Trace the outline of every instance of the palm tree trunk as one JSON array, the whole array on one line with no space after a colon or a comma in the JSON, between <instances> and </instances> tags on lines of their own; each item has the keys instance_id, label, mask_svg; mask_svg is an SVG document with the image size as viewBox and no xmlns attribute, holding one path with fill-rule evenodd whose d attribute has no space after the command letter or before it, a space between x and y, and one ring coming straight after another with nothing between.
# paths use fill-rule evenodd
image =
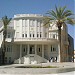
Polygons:
<instances>
[{"instance_id":1,"label":"palm tree trunk","mask_svg":"<svg viewBox=\"0 0 75 75\"><path fill-rule=\"evenodd\" d=\"M2 63L5 64L5 56L6 46L6 42L5 42L7 34L7 24L8 26L11 20L11 18L6 17L8 16L3 16L5 17L2 17L3 25L4 23L3 34L3 45L2 56L3 58Z\"/></svg>"},{"instance_id":2,"label":"palm tree trunk","mask_svg":"<svg viewBox=\"0 0 75 75\"><path fill-rule=\"evenodd\" d=\"M58 35L60 48L59 51L60 49L60 62L62 62L62 56L61 45L61 26L58 26Z\"/></svg>"},{"instance_id":3,"label":"palm tree trunk","mask_svg":"<svg viewBox=\"0 0 75 75\"><path fill-rule=\"evenodd\" d=\"M5 64L5 56L6 46L5 41L7 33L6 28L3 32L3 48L2 53L2 57L3 61L2 59L2 64Z\"/></svg>"},{"instance_id":4,"label":"palm tree trunk","mask_svg":"<svg viewBox=\"0 0 75 75\"><path fill-rule=\"evenodd\" d=\"M2 63L3 64L5 64L5 48L6 50L5 41L5 37L3 40L3 45L2 56L2 60L3 58Z\"/></svg>"}]
</instances>

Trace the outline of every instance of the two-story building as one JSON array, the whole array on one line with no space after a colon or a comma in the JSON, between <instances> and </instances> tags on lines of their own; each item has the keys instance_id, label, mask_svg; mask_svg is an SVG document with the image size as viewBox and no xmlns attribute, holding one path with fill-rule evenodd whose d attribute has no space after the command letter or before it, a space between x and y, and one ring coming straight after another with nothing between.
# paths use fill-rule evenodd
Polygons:
<instances>
[{"instance_id":1,"label":"two-story building","mask_svg":"<svg viewBox=\"0 0 75 75\"><path fill-rule=\"evenodd\" d=\"M33 64L37 63L50 62L60 62L60 49L58 37L58 28L56 26L55 22L51 22L53 23L47 27L43 26L43 24L42 20L44 16L39 14L16 14L18 15L14 15L14 17L8 26L7 32L6 45L5 58L5 62L8 63L17 63L22 64L20 63L27 64ZM67 27L68 26L64 25L62 27L61 39L62 51L62 58L63 62L65 62L69 61L68 54L68 44L69 46L68 39ZM3 36L3 32L1 32L0 35L0 47L2 46ZM0 31L3 26L2 21L0 21L1 26Z\"/></svg>"}]
</instances>

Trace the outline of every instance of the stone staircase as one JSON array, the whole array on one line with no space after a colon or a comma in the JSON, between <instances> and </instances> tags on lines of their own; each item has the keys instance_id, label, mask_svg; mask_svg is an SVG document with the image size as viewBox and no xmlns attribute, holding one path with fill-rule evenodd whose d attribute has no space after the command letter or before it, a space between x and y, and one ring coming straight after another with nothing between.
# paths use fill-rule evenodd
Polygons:
<instances>
[{"instance_id":1,"label":"stone staircase","mask_svg":"<svg viewBox=\"0 0 75 75\"><path fill-rule=\"evenodd\" d=\"M41 63L45 63L50 62L48 60L38 55L33 54L29 54L25 56L23 56L20 60L20 58L17 59L13 62L18 64L21 59L21 65L22 64L34 64Z\"/></svg>"}]
</instances>

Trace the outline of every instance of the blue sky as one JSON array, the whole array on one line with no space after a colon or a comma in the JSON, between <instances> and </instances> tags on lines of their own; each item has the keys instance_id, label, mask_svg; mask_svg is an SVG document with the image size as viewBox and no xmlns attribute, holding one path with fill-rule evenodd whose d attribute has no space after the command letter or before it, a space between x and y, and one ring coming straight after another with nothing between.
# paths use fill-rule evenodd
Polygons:
<instances>
[{"instance_id":1,"label":"blue sky","mask_svg":"<svg viewBox=\"0 0 75 75\"><path fill-rule=\"evenodd\" d=\"M75 12L75 7L74 9L75 5L75 0L0 0L0 18L1 18L6 15L9 17L13 17L15 13L16 14L28 14L26 13L31 14L45 14L48 10L55 9L55 5L58 6L67 6L67 9L70 9L74 14ZM74 34L75 29L74 31L75 27L74 25L74 27L70 25L68 27L68 31L70 35L74 38L75 36L75 32ZM75 43L75 40L74 41Z\"/></svg>"}]
</instances>

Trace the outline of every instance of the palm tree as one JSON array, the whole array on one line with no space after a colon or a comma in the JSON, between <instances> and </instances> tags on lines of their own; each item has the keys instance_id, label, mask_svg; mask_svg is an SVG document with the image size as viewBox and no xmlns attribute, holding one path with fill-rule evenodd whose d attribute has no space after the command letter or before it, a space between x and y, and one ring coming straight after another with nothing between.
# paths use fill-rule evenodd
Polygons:
<instances>
[{"instance_id":1,"label":"palm tree","mask_svg":"<svg viewBox=\"0 0 75 75\"><path fill-rule=\"evenodd\" d=\"M48 16L45 17L43 21L44 21L44 25L47 26L49 26L53 20L55 22L57 27L58 27L58 35L60 47L60 55L61 53L60 58L60 62L62 62L62 56L61 52L62 54L61 45L61 29L62 25L70 24L73 25L75 24L75 22L72 16L73 14L70 10L66 10L66 6L62 7L58 7L58 9L56 5L55 8L55 10L48 11L47 14Z\"/></svg>"},{"instance_id":2,"label":"palm tree","mask_svg":"<svg viewBox=\"0 0 75 75\"><path fill-rule=\"evenodd\" d=\"M11 20L11 18L6 17L8 16L3 16L5 17L2 17L3 24L4 26L2 30L0 31L3 31L3 44L2 53L2 57L3 61L2 59L2 64L4 64L5 57L5 53L6 47L5 42L7 34L7 24L8 26Z\"/></svg>"}]
</instances>

